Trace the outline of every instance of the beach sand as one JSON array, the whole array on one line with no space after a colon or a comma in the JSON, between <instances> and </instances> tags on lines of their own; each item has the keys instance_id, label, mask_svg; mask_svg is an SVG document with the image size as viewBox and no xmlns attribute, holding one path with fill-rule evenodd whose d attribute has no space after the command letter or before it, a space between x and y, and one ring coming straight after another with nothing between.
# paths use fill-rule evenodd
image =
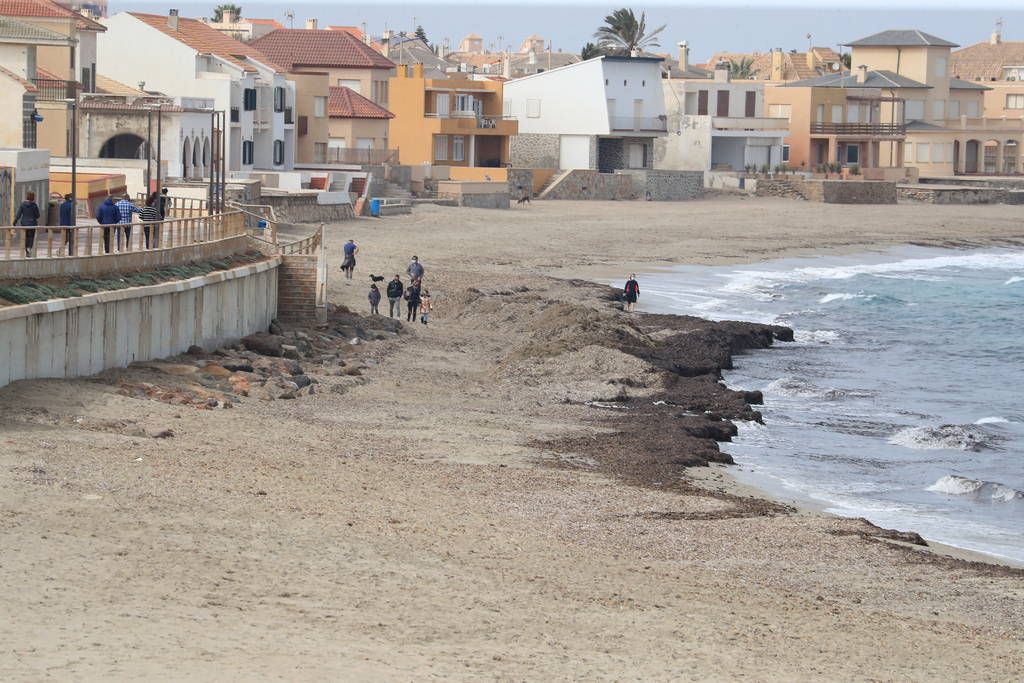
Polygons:
<instances>
[{"instance_id":1,"label":"beach sand","mask_svg":"<svg viewBox=\"0 0 1024 683\"><path fill-rule=\"evenodd\" d=\"M121 395L113 372L97 379L21 382L0 390L0 586L0 675L4 680L156 678L174 680L464 679L859 680L1013 680L1024 670L1024 573L1006 567L960 561L880 539L864 523L760 503L755 491L736 488L723 466L699 469L687 493L666 482L627 483L588 459L542 446L567 436L608 446L607 412L585 401L612 392L610 376L640 397L653 390L651 366L593 341L589 325L602 332L626 316L573 278L663 264L745 262L831 250L853 251L899 244L1024 244L1017 207L908 205L860 207L726 197L679 204L541 202L508 211L421 207L411 216L328 225L332 267L329 299L364 312L370 273L402 273L411 254L420 255L436 307L432 322L393 339L354 346L348 361L362 375L343 379L309 368L322 390L297 400L244 400L236 410L203 410ZM355 281L341 280L337 257L347 237L361 243Z\"/></svg>"}]
</instances>

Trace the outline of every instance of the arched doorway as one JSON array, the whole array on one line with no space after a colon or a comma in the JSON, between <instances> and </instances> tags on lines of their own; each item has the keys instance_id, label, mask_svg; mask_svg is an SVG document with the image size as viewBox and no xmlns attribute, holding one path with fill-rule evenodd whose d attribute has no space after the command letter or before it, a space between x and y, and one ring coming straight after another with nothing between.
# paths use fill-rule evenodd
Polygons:
<instances>
[{"instance_id":1,"label":"arched doorway","mask_svg":"<svg viewBox=\"0 0 1024 683\"><path fill-rule=\"evenodd\" d=\"M211 147L209 138L204 138L202 155L203 165L207 176L212 174L211 155Z\"/></svg>"},{"instance_id":2,"label":"arched doorway","mask_svg":"<svg viewBox=\"0 0 1024 683\"><path fill-rule=\"evenodd\" d=\"M966 173L979 173L979 156L981 148L981 143L977 140L972 139L966 142L964 151L965 159L964 169Z\"/></svg>"},{"instance_id":3,"label":"arched doorway","mask_svg":"<svg viewBox=\"0 0 1024 683\"><path fill-rule=\"evenodd\" d=\"M999 159L1001 146L998 140L991 139L984 142L983 172L987 174L995 174L999 172Z\"/></svg>"},{"instance_id":4,"label":"arched doorway","mask_svg":"<svg viewBox=\"0 0 1024 683\"><path fill-rule=\"evenodd\" d=\"M202 178L204 175L204 171L202 162L200 142L198 138L196 138L193 143L192 157L193 173L195 178Z\"/></svg>"},{"instance_id":5,"label":"arched doorway","mask_svg":"<svg viewBox=\"0 0 1024 683\"><path fill-rule=\"evenodd\" d=\"M99 158L140 159L146 158L146 151L145 140L141 137L128 133L122 133L112 137L104 143L100 150L99 154Z\"/></svg>"},{"instance_id":6,"label":"arched doorway","mask_svg":"<svg viewBox=\"0 0 1024 683\"><path fill-rule=\"evenodd\" d=\"M184 179L188 179L192 177L191 150L190 138L186 137L183 143L182 154L182 172L181 177Z\"/></svg>"}]
</instances>

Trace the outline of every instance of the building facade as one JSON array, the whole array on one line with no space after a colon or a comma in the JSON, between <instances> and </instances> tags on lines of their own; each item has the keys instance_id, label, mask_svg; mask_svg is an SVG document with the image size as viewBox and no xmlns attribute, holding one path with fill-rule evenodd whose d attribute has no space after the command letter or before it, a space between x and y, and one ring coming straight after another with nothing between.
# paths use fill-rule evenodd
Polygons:
<instances>
[{"instance_id":1,"label":"building facade","mask_svg":"<svg viewBox=\"0 0 1024 683\"><path fill-rule=\"evenodd\" d=\"M399 161L389 148L389 121L395 116L390 112L348 88L335 86L330 88L329 113L329 138L327 162L332 163L365 164L398 163Z\"/></svg>"}]
</instances>

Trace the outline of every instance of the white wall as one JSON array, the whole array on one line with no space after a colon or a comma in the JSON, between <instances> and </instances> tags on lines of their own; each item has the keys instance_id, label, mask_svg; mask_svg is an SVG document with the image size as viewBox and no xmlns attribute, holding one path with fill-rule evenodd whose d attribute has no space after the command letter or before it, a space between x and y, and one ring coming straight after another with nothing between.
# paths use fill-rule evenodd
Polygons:
<instances>
[{"instance_id":1,"label":"white wall","mask_svg":"<svg viewBox=\"0 0 1024 683\"><path fill-rule=\"evenodd\" d=\"M660 66L657 62L645 60L639 61L622 61L604 58L601 62L603 69L604 100L615 100L614 111L608 112L610 116L629 118L634 116L634 100L642 100L642 118L655 118L665 115L665 107Z\"/></svg>"},{"instance_id":2,"label":"white wall","mask_svg":"<svg viewBox=\"0 0 1024 683\"><path fill-rule=\"evenodd\" d=\"M560 153L559 168L563 170L576 169L591 169L590 151L592 138L590 136L564 135L560 139Z\"/></svg>"},{"instance_id":3,"label":"white wall","mask_svg":"<svg viewBox=\"0 0 1024 683\"><path fill-rule=\"evenodd\" d=\"M603 73L600 59L593 59L507 82L504 86L503 95L509 114L519 121L519 134L540 133L578 135L606 135L610 132L604 94Z\"/></svg>"},{"instance_id":4,"label":"white wall","mask_svg":"<svg viewBox=\"0 0 1024 683\"><path fill-rule=\"evenodd\" d=\"M33 78L35 74L29 74L27 70L30 61L35 61L30 58L30 47L25 45L9 44L0 44L0 66L10 71L21 78L26 79Z\"/></svg>"}]
</instances>

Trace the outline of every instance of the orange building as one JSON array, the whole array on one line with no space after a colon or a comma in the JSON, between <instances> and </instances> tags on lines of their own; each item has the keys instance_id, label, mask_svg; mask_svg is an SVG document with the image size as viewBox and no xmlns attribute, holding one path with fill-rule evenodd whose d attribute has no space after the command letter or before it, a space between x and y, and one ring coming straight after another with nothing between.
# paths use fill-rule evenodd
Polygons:
<instances>
[{"instance_id":1,"label":"orange building","mask_svg":"<svg viewBox=\"0 0 1024 683\"><path fill-rule=\"evenodd\" d=\"M493 80L474 80L464 77L441 79L424 79L422 64L406 68L399 68L390 85L390 111L395 115L390 124L389 145L398 150L402 163L407 165L432 164L449 166L488 167L506 166L509 161L509 139L518 133L518 121L504 115L503 82Z\"/></svg>"}]
</instances>

